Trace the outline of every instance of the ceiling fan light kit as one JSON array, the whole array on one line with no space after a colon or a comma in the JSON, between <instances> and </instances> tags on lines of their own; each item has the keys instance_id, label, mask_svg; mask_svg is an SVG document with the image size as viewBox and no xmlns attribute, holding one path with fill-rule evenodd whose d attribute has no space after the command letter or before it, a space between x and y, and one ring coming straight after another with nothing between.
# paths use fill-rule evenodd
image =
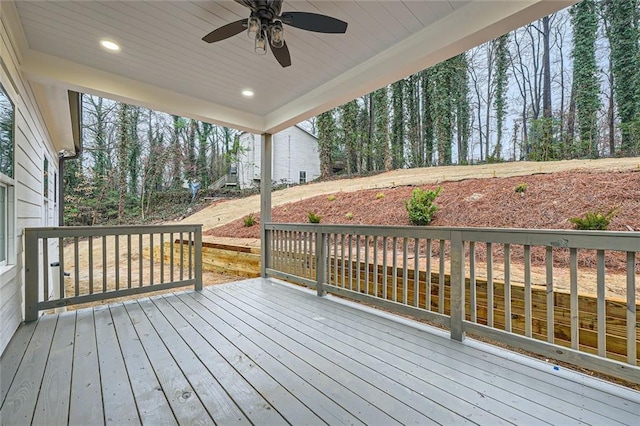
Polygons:
<instances>
[{"instance_id":1,"label":"ceiling fan light kit","mask_svg":"<svg viewBox=\"0 0 640 426\"><path fill-rule=\"evenodd\" d=\"M333 34L342 34L346 32L348 24L342 20L324 15L306 12L281 12L283 0L234 0L238 3L251 9L249 18L236 21L223 26L211 32L203 37L203 41L210 43L221 41L240 33L246 29L248 37L254 41L254 52L260 55L265 55L267 51L267 44L271 45L271 50L282 67L287 67L291 65L290 54L284 38L284 31L283 24L309 31Z\"/></svg>"}]
</instances>

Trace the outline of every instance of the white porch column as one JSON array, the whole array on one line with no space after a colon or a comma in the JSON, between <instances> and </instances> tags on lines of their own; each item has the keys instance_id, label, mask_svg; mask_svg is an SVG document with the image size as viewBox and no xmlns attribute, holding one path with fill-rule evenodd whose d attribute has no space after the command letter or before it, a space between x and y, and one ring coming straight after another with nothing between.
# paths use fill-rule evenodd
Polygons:
<instances>
[{"instance_id":1,"label":"white porch column","mask_svg":"<svg viewBox=\"0 0 640 426\"><path fill-rule=\"evenodd\" d=\"M264 225L271 221L271 212L272 204L271 200L272 182L272 134L264 133L261 139L261 167L260 194L261 198L260 209L261 239L261 276L266 277L266 270L269 260L270 255L269 250L270 245Z\"/></svg>"}]
</instances>

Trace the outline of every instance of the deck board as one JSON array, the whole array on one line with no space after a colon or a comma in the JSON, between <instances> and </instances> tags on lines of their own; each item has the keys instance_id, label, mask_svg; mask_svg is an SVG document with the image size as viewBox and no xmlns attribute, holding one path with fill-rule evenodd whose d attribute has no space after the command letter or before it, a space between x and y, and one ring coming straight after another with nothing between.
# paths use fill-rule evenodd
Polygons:
<instances>
[{"instance_id":1,"label":"deck board","mask_svg":"<svg viewBox=\"0 0 640 426\"><path fill-rule=\"evenodd\" d=\"M259 368L235 345L236 341L232 342L219 333L216 327L206 321L206 313L197 313L201 310L198 303L188 295L182 294L177 296L171 296L172 305L191 326L193 330L209 343L215 350L226 363L241 376L285 419L307 419L308 424L322 424L319 418L306 406L294 396L290 392L292 388L283 386L282 383L287 383L287 377L279 377L277 381L270 373L274 371L268 358ZM249 407L261 401L252 401Z\"/></svg>"},{"instance_id":2,"label":"deck board","mask_svg":"<svg viewBox=\"0 0 640 426\"><path fill-rule=\"evenodd\" d=\"M8 392L10 386L34 332L36 327L37 323L25 323L21 324L1 358L2 362L2 368L0 372L0 406L2 405Z\"/></svg>"},{"instance_id":3,"label":"deck board","mask_svg":"<svg viewBox=\"0 0 640 426\"><path fill-rule=\"evenodd\" d=\"M430 327L332 297L320 298L309 292L272 280L255 279L206 288L201 292L185 291L55 315L45 315L37 322L21 326L1 358L2 396L0 410L0 424L256 424L462 424L640 424L640 393L577 373L554 370L549 364L474 341L455 342Z\"/></svg>"},{"instance_id":4,"label":"deck board","mask_svg":"<svg viewBox=\"0 0 640 426\"><path fill-rule=\"evenodd\" d=\"M73 359L73 344L75 331L76 313L72 312L59 316L49 354L40 390L40 395L35 410L33 424L64 425L68 423L71 378Z\"/></svg>"},{"instance_id":5,"label":"deck board","mask_svg":"<svg viewBox=\"0 0 640 426\"><path fill-rule=\"evenodd\" d=\"M99 368L104 414L104 420L106 424L140 424L140 420L126 367L109 308L108 306L102 306L94 310L95 338L97 343L98 361L97 369Z\"/></svg>"},{"instance_id":6,"label":"deck board","mask_svg":"<svg viewBox=\"0 0 640 426\"><path fill-rule=\"evenodd\" d=\"M58 318L54 316L47 316L40 320L28 345L5 400L0 409L0 419L3 424L28 424L32 419L44 373L48 355Z\"/></svg>"},{"instance_id":7,"label":"deck board","mask_svg":"<svg viewBox=\"0 0 640 426\"><path fill-rule=\"evenodd\" d=\"M102 400L102 393L99 370L95 367L99 364L95 334L94 312L90 309L77 311L76 320L74 347L73 372L71 387L69 415L69 424L78 426L90 424L98 419L104 419L104 414Z\"/></svg>"},{"instance_id":8,"label":"deck board","mask_svg":"<svg viewBox=\"0 0 640 426\"><path fill-rule=\"evenodd\" d=\"M198 358L213 379L218 382L224 390L243 412L252 424L280 424L285 422L284 418L276 411L270 403L266 400L234 369L228 364L215 348L210 345L180 314L164 297L153 297L153 302L175 329L176 334L180 336Z\"/></svg>"},{"instance_id":9,"label":"deck board","mask_svg":"<svg viewBox=\"0 0 640 426\"><path fill-rule=\"evenodd\" d=\"M199 420L198 424L213 424L203 403L173 357L151 322L152 318L148 318L142 309L136 302L125 303L125 306L155 373L178 423L185 424L191 422L195 419Z\"/></svg>"},{"instance_id":10,"label":"deck board","mask_svg":"<svg viewBox=\"0 0 640 426\"><path fill-rule=\"evenodd\" d=\"M162 388L155 374L151 363L148 358L126 310L123 304L109 307L127 371L130 378L132 390L142 424L177 424L166 398L164 392L158 390Z\"/></svg>"},{"instance_id":11,"label":"deck board","mask_svg":"<svg viewBox=\"0 0 640 426\"><path fill-rule=\"evenodd\" d=\"M430 399L414 406L424 408L424 414L432 415L434 407L456 407L457 414L464 415L471 420L496 424L515 421L523 421L530 425L560 420L565 424L571 424L573 419L557 411L553 411L523 397L516 393L506 391L470 376L453 366L445 359L434 366L426 362L423 355L404 351L401 346L388 343L378 334L369 334L359 331L367 327L365 320L358 321L358 328L348 327L333 320L320 310L312 310L310 305L301 310L298 306L262 300L258 303L254 298L257 294L249 291L242 292L230 291L228 295L235 295L238 309L255 305L271 310L288 308L276 319L294 327L298 326L306 331L306 335L324 341L347 358L356 359L375 371L383 372L387 377L395 378L401 383L417 392L424 393L423 398ZM484 413L480 407L487 405L486 399L491 399L496 407L501 409L492 413ZM450 417L436 420L449 423L463 420ZM442 400L435 399L437 394L441 394ZM247 311L255 316L257 311ZM526 412L536 412L534 417ZM314 321L313 316L323 319ZM375 346L370 343L375 340ZM268 315L268 311L261 314Z\"/></svg>"},{"instance_id":12,"label":"deck board","mask_svg":"<svg viewBox=\"0 0 640 426\"><path fill-rule=\"evenodd\" d=\"M521 381L507 380L497 374L504 374L504 367L500 366L501 360L489 361L487 355L478 353L463 358L450 356L451 351L440 355L438 345L424 346L413 345L407 342L400 329L381 329L378 325L374 327L366 321L371 315L357 315L357 311L347 308L321 306L313 303L314 299L302 299L282 292L276 296L252 287L235 286L222 289L237 300L252 306L264 306L266 310L281 312L277 318L290 317L292 324L304 324L304 330L314 330L321 335L335 336L341 343L358 347L357 341L367 343L373 339L377 339L376 347L371 348L370 354L377 354L378 358L392 357L394 363L406 372L410 372L434 383L433 376L440 376L468 389L467 394L472 390L482 397L477 402L486 405L482 398L488 398L500 401L518 411L532 412L539 421L551 422L562 420L563 424L570 424L573 420L606 423L613 421L625 422L631 420L629 416L614 410L615 419L600 414L597 409L606 409L600 402L595 411L591 405L585 406L584 397L571 391L570 396L576 396L569 404L555 397L558 393L558 387L546 386L547 394L531 386L532 379L519 373L517 375ZM318 321L312 318L311 312L322 312L322 320ZM357 328L344 326L344 319L359 324ZM535 402L547 398L548 402L543 406ZM461 389L457 388L455 393L462 396ZM420 340L423 344L426 340L422 335ZM343 321L338 321L333 318L340 317ZM520 395L528 395L526 399ZM534 423L535 419L528 421Z\"/></svg>"}]
</instances>

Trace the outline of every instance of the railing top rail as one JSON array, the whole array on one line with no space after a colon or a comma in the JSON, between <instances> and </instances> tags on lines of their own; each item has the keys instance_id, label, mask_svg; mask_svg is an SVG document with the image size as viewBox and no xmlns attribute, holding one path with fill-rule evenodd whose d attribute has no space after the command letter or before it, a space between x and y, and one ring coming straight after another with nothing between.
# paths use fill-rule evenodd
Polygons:
<instances>
[{"instance_id":1,"label":"railing top rail","mask_svg":"<svg viewBox=\"0 0 640 426\"><path fill-rule=\"evenodd\" d=\"M202 229L202 224L170 224L166 225L133 225L111 226L80 226L58 227L43 227L25 228L25 233L34 234L39 238L78 237L108 236L115 235L161 234L159 233L195 232Z\"/></svg>"},{"instance_id":2,"label":"railing top rail","mask_svg":"<svg viewBox=\"0 0 640 426\"><path fill-rule=\"evenodd\" d=\"M342 233L396 237L445 239L451 239L451 232L460 232L464 241L469 241L547 246L563 248L574 248L631 251L640 251L640 232L559 230L541 229L502 228L434 227L404 226L309 224L267 223L264 229L271 230L282 230L310 232Z\"/></svg>"}]
</instances>

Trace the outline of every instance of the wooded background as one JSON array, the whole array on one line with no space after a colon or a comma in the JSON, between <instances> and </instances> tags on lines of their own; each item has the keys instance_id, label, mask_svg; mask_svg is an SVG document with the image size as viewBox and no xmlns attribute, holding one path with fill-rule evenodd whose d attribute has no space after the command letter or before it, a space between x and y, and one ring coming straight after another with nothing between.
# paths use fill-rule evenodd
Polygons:
<instances>
[{"instance_id":1,"label":"wooded background","mask_svg":"<svg viewBox=\"0 0 640 426\"><path fill-rule=\"evenodd\" d=\"M544 18L300 124L318 136L322 178L329 178L336 170L347 175L359 175L400 168L526 160L540 161L611 156L634 156L640 154L640 0L584 0L570 8ZM88 224L163 219L192 200L188 190L183 188L184 180L199 181L204 190L227 171L240 153L235 130L87 95L84 96L84 151L80 159L68 162L65 172L66 200L65 223Z\"/></svg>"}]
</instances>

